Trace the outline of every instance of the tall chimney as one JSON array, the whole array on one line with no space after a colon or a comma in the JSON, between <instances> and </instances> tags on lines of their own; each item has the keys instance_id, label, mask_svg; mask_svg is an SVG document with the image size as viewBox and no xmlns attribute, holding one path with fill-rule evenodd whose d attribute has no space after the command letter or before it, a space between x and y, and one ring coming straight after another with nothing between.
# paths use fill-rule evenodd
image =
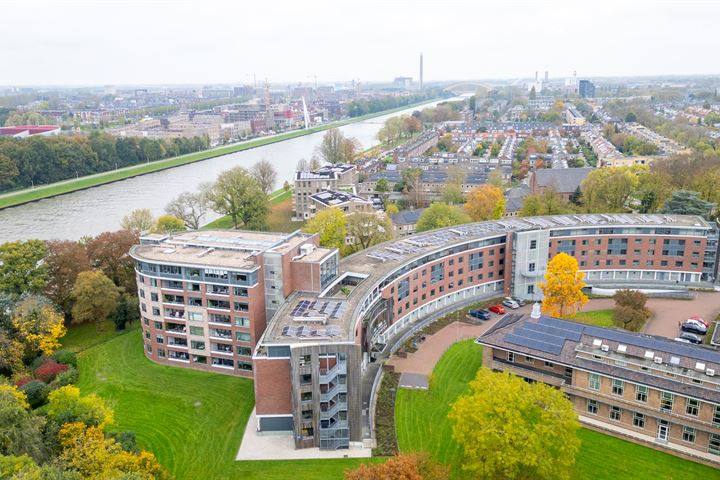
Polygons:
<instances>
[{"instance_id":1,"label":"tall chimney","mask_svg":"<svg viewBox=\"0 0 720 480\"><path fill-rule=\"evenodd\" d=\"M538 80L538 71L536 71L535 74L535 82L539 81Z\"/></svg>"},{"instance_id":2,"label":"tall chimney","mask_svg":"<svg viewBox=\"0 0 720 480\"><path fill-rule=\"evenodd\" d=\"M419 77L419 89L423 91L423 55L421 52L420 56L420 60Z\"/></svg>"},{"instance_id":3,"label":"tall chimney","mask_svg":"<svg viewBox=\"0 0 720 480\"><path fill-rule=\"evenodd\" d=\"M549 72L547 71L545 71L545 75L544 78L546 83L548 82L549 78Z\"/></svg>"}]
</instances>

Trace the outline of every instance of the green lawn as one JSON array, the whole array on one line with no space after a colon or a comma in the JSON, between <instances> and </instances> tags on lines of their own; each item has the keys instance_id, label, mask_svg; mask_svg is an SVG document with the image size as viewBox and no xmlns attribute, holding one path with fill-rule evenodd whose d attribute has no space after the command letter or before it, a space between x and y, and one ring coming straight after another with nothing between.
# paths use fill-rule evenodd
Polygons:
<instances>
[{"instance_id":1,"label":"green lawn","mask_svg":"<svg viewBox=\"0 0 720 480\"><path fill-rule=\"evenodd\" d=\"M69 344L81 349L83 340L96 343L79 354L80 378L78 385L83 393L96 393L109 400L116 413L116 430L134 430L141 445L155 453L160 461L178 480L213 479L319 479L342 479L344 470L356 467L362 460L322 460L238 462L234 460L249 415L254 405L253 381L234 377L154 364L144 357L141 335L137 329L99 343L94 341L83 327L76 333L72 328Z\"/></svg>"},{"instance_id":2,"label":"green lawn","mask_svg":"<svg viewBox=\"0 0 720 480\"><path fill-rule=\"evenodd\" d=\"M0 209L96 186L116 181L204 160L222 155L250 149L306 135L392 113L435 101L429 100L392 109L356 117L303 130L297 130L269 137L261 138L238 144L221 147L179 156L92 175L74 180L68 180L0 196Z\"/></svg>"},{"instance_id":3,"label":"green lawn","mask_svg":"<svg viewBox=\"0 0 720 480\"><path fill-rule=\"evenodd\" d=\"M282 189L270 194L270 211L267 220L267 227L265 230L271 232L283 232L290 233L302 228L305 222L296 222L292 221L292 190L284 191ZM213 221L203 226L202 229L233 229L232 219L228 216L224 216Z\"/></svg>"},{"instance_id":4,"label":"green lawn","mask_svg":"<svg viewBox=\"0 0 720 480\"><path fill-rule=\"evenodd\" d=\"M577 313L573 320L583 323L600 327L611 327L614 325L613 320L614 309L607 309L603 310L597 310Z\"/></svg>"},{"instance_id":5,"label":"green lawn","mask_svg":"<svg viewBox=\"0 0 720 480\"><path fill-rule=\"evenodd\" d=\"M133 331L139 327L139 321L129 325L125 331L119 332L115 330L115 326L113 322L108 320L102 323L99 329L96 324L85 324L70 327L65 336L61 338L62 348L76 352L78 352L107 341L115 336Z\"/></svg>"},{"instance_id":6,"label":"green lawn","mask_svg":"<svg viewBox=\"0 0 720 480\"><path fill-rule=\"evenodd\" d=\"M396 401L396 431L401 451L426 451L432 453L437 461L453 466L453 479L466 478L460 469L461 455L452 438L452 431L447 416L450 404L467 389L467 384L480 366L482 349L471 340L453 345L434 368L431 391L400 389ZM610 436L581 428L579 433L582 443L572 478L594 480L619 480L623 479L642 480L683 480L720 478L718 470Z\"/></svg>"}]
</instances>

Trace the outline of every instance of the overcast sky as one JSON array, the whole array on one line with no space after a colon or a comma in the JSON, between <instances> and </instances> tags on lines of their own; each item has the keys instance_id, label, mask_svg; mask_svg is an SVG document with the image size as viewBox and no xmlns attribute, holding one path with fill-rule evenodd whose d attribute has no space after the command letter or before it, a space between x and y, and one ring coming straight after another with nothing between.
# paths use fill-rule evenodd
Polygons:
<instances>
[{"instance_id":1,"label":"overcast sky","mask_svg":"<svg viewBox=\"0 0 720 480\"><path fill-rule=\"evenodd\" d=\"M581 77L668 74L718 74L720 1L575 0L571 1L451 1L237 0L0 0L0 85L66 85L196 83L251 83L254 76L274 82L325 80L388 80L398 76L418 76L419 52L424 52L426 80L530 77L537 71L550 71L550 77L566 77L576 70Z\"/></svg>"}]
</instances>

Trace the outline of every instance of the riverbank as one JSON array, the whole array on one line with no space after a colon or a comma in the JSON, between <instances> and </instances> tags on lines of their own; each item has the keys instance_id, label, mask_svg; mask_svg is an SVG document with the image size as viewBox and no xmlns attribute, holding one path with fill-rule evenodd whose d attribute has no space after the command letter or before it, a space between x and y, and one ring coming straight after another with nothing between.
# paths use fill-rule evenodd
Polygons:
<instances>
[{"instance_id":1,"label":"riverbank","mask_svg":"<svg viewBox=\"0 0 720 480\"><path fill-rule=\"evenodd\" d=\"M90 188L201 161L233 153L260 147L287 140L358 122L435 102L440 99L429 100L392 109L347 119L318 126L303 130L298 130L266 137L171 158L96 174L76 179L68 180L11 193L0 195L0 210Z\"/></svg>"}]
</instances>

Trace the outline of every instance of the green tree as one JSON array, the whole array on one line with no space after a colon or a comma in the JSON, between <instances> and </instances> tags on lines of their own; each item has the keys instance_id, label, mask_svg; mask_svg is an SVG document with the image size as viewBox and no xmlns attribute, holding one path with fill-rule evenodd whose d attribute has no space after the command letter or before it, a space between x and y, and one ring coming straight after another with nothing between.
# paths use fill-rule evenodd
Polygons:
<instances>
[{"instance_id":1,"label":"green tree","mask_svg":"<svg viewBox=\"0 0 720 480\"><path fill-rule=\"evenodd\" d=\"M698 192L682 190L671 193L671 197L666 201L660 213L667 214L699 215L708 218L716 205L713 203L707 202L699 198Z\"/></svg>"},{"instance_id":2,"label":"green tree","mask_svg":"<svg viewBox=\"0 0 720 480\"><path fill-rule=\"evenodd\" d=\"M73 322L78 324L95 322L99 330L103 323L117 307L119 293L115 284L101 271L91 271L81 272L78 276L73 291L73 296L75 301L72 311Z\"/></svg>"},{"instance_id":3,"label":"green tree","mask_svg":"<svg viewBox=\"0 0 720 480\"><path fill-rule=\"evenodd\" d=\"M125 329L128 322L132 321L135 317L134 313L137 309L137 301L134 305L127 295L120 295L116 308L112 315L112 320L115 326L116 330L120 331Z\"/></svg>"},{"instance_id":4,"label":"green tree","mask_svg":"<svg viewBox=\"0 0 720 480\"><path fill-rule=\"evenodd\" d=\"M25 395L13 386L0 384L0 455L28 455L38 462L46 460L48 452L44 444L42 434L45 423L44 418L31 413Z\"/></svg>"},{"instance_id":5,"label":"green tree","mask_svg":"<svg viewBox=\"0 0 720 480\"><path fill-rule=\"evenodd\" d=\"M611 167L593 170L581 183L581 190L585 209L591 213L601 213L622 212L635 191L639 183L639 179L633 168L625 167Z\"/></svg>"},{"instance_id":6,"label":"green tree","mask_svg":"<svg viewBox=\"0 0 720 480\"><path fill-rule=\"evenodd\" d=\"M208 199L213 210L217 212L231 217L234 228L239 228L241 225L249 229L258 230L265 226L269 209L268 199L255 179L243 167L236 167L220 174L216 182L208 191Z\"/></svg>"},{"instance_id":7,"label":"green tree","mask_svg":"<svg viewBox=\"0 0 720 480\"><path fill-rule=\"evenodd\" d=\"M465 178L465 174L460 167L452 167L448 169L447 179L443 187L441 193L441 201L450 204L461 204L463 201L462 185Z\"/></svg>"},{"instance_id":8,"label":"green tree","mask_svg":"<svg viewBox=\"0 0 720 480\"><path fill-rule=\"evenodd\" d=\"M631 112L628 112L625 118L625 122L632 123L637 122L637 117L635 113Z\"/></svg>"},{"instance_id":9,"label":"green tree","mask_svg":"<svg viewBox=\"0 0 720 480\"><path fill-rule=\"evenodd\" d=\"M155 221L151 212L149 209L137 209L124 216L121 222L121 227L125 230L136 232L139 234L143 234L148 233L153 226Z\"/></svg>"},{"instance_id":10,"label":"green tree","mask_svg":"<svg viewBox=\"0 0 720 480\"><path fill-rule=\"evenodd\" d=\"M470 218L458 207L440 202L435 202L429 207L425 209L419 218L416 227L416 231L421 232L438 228L443 228L471 222Z\"/></svg>"},{"instance_id":11,"label":"green tree","mask_svg":"<svg viewBox=\"0 0 720 480\"><path fill-rule=\"evenodd\" d=\"M388 180L384 177L377 180L375 190L378 192L387 192L390 190Z\"/></svg>"},{"instance_id":12,"label":"green tree","mask_svg":"<svg viewBox=\"0 0 720 480\"><path fill-rule=\"evenodd\" d=\"M8 294L16 298L26 293L41 293L45 288L48 278L48 269L43 260L47 254L45 243L39 240L8 242L0 245L0 291Z\"/></svg>"},{"instance_id":13,"label":"green tree","mask_svg":"<svg viewBox=\"0 0 720 480\"><path fill-rule=\"evenodd\" d=\"M423 170L417 167L411 167L402 171L402 176L405 193L408 195L411 203L415 208L419 208L424 203L422 183Z\"/></svg>"},{"instance_id":14,"label":"green tree","mask_svg":"<svg viewBox=\"0 0 720 480\"><path fill-rule=\"evenodd\" d=\"M189 192L184 192L166 205L165 210L166 213L182 220L189 229L195 230L200 228L204 217L207 211L207 197L206 193L211 186L202 184L200 192L193 193Z\"/></svg>"},{"instance_id":15,"label":"green tree","mask_svg":"<svg viewBox=\"0 0 720 480\"><path fill-rule=\"evenodd\" d=\"M164 234L186 230L186 226L185 222L181 219L177 217L170 215L161 215L156 221L151 231L153 233L160 234Z\"/></svg>"},{"instance_id":16,"label":"green tree","mask_svg":"<svg viewBox=\"0 0 720 480\"><path fill-rule=\"evenodd\" d=\"M343 250L345 243L345 239L347 236L347 219L343 212L337 208L329 208L317 212L315 216L308 221L303 229L307 233L318 233L321 246Z\"/></svg>"},{"instance_id":17,"label":"green tree","mask_svg":"<svg viewBox=\"0 0 720 480\"><path fill-rule=\"evenodd\" d=\"M496 373L487 368L481 368L476 377L470 384L470 391L455 402L448 417L453 425L453 437L463 452L462 470L474 478L553 480L571 479L571 472L580 444L577 433L580 426L572 405L563 392L541 383L530 384L508 372Z\"/></svg>"},{"instance_id":18,"label":"green tree","mask_svg":"<svg viewBox=\"0 0 720 480\"><path fill-rule=\"evenodd\" d=\"M574 210L571 204L562 198L562 196L552 189L543 189L541 192L529 195L524 198L522 207L519 213L520 216L531 216L552 215L572 213Z\"/></svg>"},{"instance_id":19,"label":"green tree","mask_svg":"<svg viewBox=\"0 0 720 480\"><path fill-rule=\"evenodd\" d=\"M0 154L0 191L10 189L16 186L16 179L20 173L15 162L10 159L7 155Z\"/></svg>"},{"instance_id":20,"label":"green tree","mask_svg":"<svg viewBox=\"0 0 720 480\"><path fill-rule=\"evenodd\" d=\"M393 225L391 219L386 216L382 217L375 213L358 212L347 216L347 235L353 239L354 243L349 250L354 252L360 250L365 249L382 242L393 239Z\"/></svg>"},{"instance_id":21,"label":"green tree","mask_svg":"<svg viewBox=\"0 0 720 480\"><path fill-rule=\"evenodd\" d=\"M359 147L357 140L350 138L346 138L340 130L336 128L332 128L327 131L323 137L321 144L318 148L318 152L321 158L326 162L331 164L352 163L355 155Z\"/></svg>"}]
</instances>

